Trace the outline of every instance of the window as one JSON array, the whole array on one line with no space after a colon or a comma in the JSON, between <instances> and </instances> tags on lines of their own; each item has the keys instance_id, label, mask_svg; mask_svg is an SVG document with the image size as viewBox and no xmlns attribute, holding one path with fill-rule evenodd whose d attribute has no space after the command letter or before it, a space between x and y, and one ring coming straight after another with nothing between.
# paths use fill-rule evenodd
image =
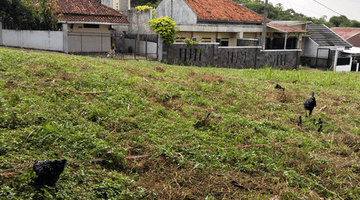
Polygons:
<instances>
[{"instance_id":1,"label":"window","mask_svg":"<svg viewBox=\"0 0 360 200\"><path fill-rule=\"evenodd\" d=\"M84 24L84 28L99 28L99 25L95 24Z\"/></svg>"}]
</instances>

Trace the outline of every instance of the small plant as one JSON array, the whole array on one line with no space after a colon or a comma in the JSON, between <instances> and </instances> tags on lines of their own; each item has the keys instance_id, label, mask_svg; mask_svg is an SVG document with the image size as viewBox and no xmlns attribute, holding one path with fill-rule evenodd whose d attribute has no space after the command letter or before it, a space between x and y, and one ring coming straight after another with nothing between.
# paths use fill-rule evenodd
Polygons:
<instances>
[{"instance_id":1,"label":"small plant","mask_svg":"<svg viewBox=\"0 0 360 200\"><path fill-rule=\"evenodd\" d=\"M163 16L165 17L155 18L149 21L149 25L152 30L153 30L158 34L160 34L162 41L169 45L172 45L174 42L176 32L178 31L176 27L176 22L171 19L171 18L167 16Z\"/></svg>"},{"instance_id":2,"label":"small plant","mask_svg":"<svg viewBox=\"0 0 360 200\"><path fill-rule=\"evenodd\" d=\"M134 8L137 10L138 14L139 12L147 10L152 9L152 11L156 11L154 10L156 9L151 6L145 5L141 6L138 6Z\"/></svg>"},{"instance_id":3,"label":"small plant","mask_svg":"<svg viewBox=\"0 0 360 200\"><path fill-rule=\"evenodd\" d=\"M194 41L194 40L186 38L186 39L183 40L184 43L187 43L187 45L191 45L190 46L198 43Z\"/></svg>"},{"instance_id":4,"label":"small plant","mask_svg":"<svg viewBox=\"0 0 360 200\"><path fill-rule=\"evenodd\" d=\"M139 13L142 11L149 10L151 9L152 10L152 14L153 18L158 15L154 12L155 10L155 8L151 6L145 5L141 6L138 6L134 8L138 11L136 12Z\"/></svg>"},{"instance_id":5,"label":"small plant","mask_svg":"<svg viewBox=\"0 0 360 200\"><path fill-rule=\"evenodd\" d=\"M199 46L197 46L197 52L200 53L201 53L201 47Z\"/></svg>"}]
</instances>

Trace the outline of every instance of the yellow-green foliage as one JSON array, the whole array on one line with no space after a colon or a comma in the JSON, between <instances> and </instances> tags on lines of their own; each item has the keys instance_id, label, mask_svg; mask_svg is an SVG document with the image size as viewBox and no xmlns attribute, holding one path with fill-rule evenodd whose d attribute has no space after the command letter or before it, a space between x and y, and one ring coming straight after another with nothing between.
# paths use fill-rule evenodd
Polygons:
<instances>
[{"instance_id":1,"label":"yellow-green foliage","mask_svg":"<svg viewBox=\"0 0 360 200\"><path fill-rule=\"evenodd\" d=\"M149 25L153 31L154 30L157 34L160 34L163 42L164 42L167 44L172 45L174 41L175 35L177 31L176 26L177 25L175 21L173 21L170 17L166 16L158 18L155 18L149 21Z\"/></svg>"},{"instance_id":2,"label":"yellow-green foliage","mask_svg":"<svg viewBox=\"0 0 360 200\"><path fill-rule=\"evenodd\" d=\"M156 11L154 10L156 9L151 6L146 5L142 6L138 6L134 8L137 10L138 14L139 12L151 9L154 11Z\"/></svg>"},{"instance_id":3,"label":"yellow-green foliage","mask_svg":"<svg viewBox=\"0 0 360 200\"><path fill-rule=\"evenodd\" d=\"M158 14L154 13L155 9L154 7L146 5L142 6L138 6L134 8L136 9L138 13L142 11L149 10L151 9L153 11L152 14L153 18Z\"/></svg>"},{"instance_id":4,"label":"yellow-green foliage","mask_svg":"<svg viewBox=\"0 0 360 200\"><path fill-rule=\"evenodd\" d=\"M197 43L194 41L194 40L186 38L187 39L185 39L182 41L188 44L186 45L193 45Z\"/></svg>"}]
</instances>

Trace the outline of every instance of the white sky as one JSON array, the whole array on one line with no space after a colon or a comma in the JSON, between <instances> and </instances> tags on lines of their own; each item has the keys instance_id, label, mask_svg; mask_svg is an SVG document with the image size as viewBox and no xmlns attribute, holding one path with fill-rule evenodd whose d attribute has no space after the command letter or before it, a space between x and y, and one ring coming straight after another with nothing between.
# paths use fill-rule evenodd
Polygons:
<instances>
[{"instance_id":1,"label":"white sky","mask_svg":"<svg viewBox=\"0 0 360 200\"><path fill-rule=\"evenodd\" d=\"M306 16L319 18L324 15L328 16L327 21L333 16L339 16L337 13L347 16L347 19L360 21L360 0L315 0L317 1L311 0L268 0L268 2L273 4L274 6L280 2L285 10L291 8L295 10L295 12L304 14ZM317 2L321 3L333 10L337 12L336 13L326 8L318 3Z\"/></svg>"}]
</instances>

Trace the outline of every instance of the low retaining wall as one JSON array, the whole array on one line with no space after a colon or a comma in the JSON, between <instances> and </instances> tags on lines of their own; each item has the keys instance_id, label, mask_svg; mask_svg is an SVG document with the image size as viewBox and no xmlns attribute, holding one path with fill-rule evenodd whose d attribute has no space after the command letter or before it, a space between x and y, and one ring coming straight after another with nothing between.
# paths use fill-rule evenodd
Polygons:
<instances>
[{"instance_id":1,"label":"low retaining wall","mask_svg":"<svg viewBox=\"0 0 360 200\"><path fill-rule=\"evenodd\" d=\"M9 46L29 48L47 50L59 51L63 51L63 32L61 31L42 31L20 30L12 30L2 29L2 45Z\"/></svg>"},{"instance_id":2,"label":"low retaining wall","mask_svg":"<svg viewBox=\"0 0 360 200\"><path fill-rule=\"evenodd\" d=\"M301 50L261 50L261 47L257 46L237 47L219 47L219 43L201 43L194 45L188 45L185 43L176 43L171 46L165 46L164 48L163 57L168 64L177 64L201 66L213 66L225 68L237 68L241 69L248 68L260 68L266 65L286 69L297 69L300 62L300 56Z\"/></svg>"}]
</instances>

